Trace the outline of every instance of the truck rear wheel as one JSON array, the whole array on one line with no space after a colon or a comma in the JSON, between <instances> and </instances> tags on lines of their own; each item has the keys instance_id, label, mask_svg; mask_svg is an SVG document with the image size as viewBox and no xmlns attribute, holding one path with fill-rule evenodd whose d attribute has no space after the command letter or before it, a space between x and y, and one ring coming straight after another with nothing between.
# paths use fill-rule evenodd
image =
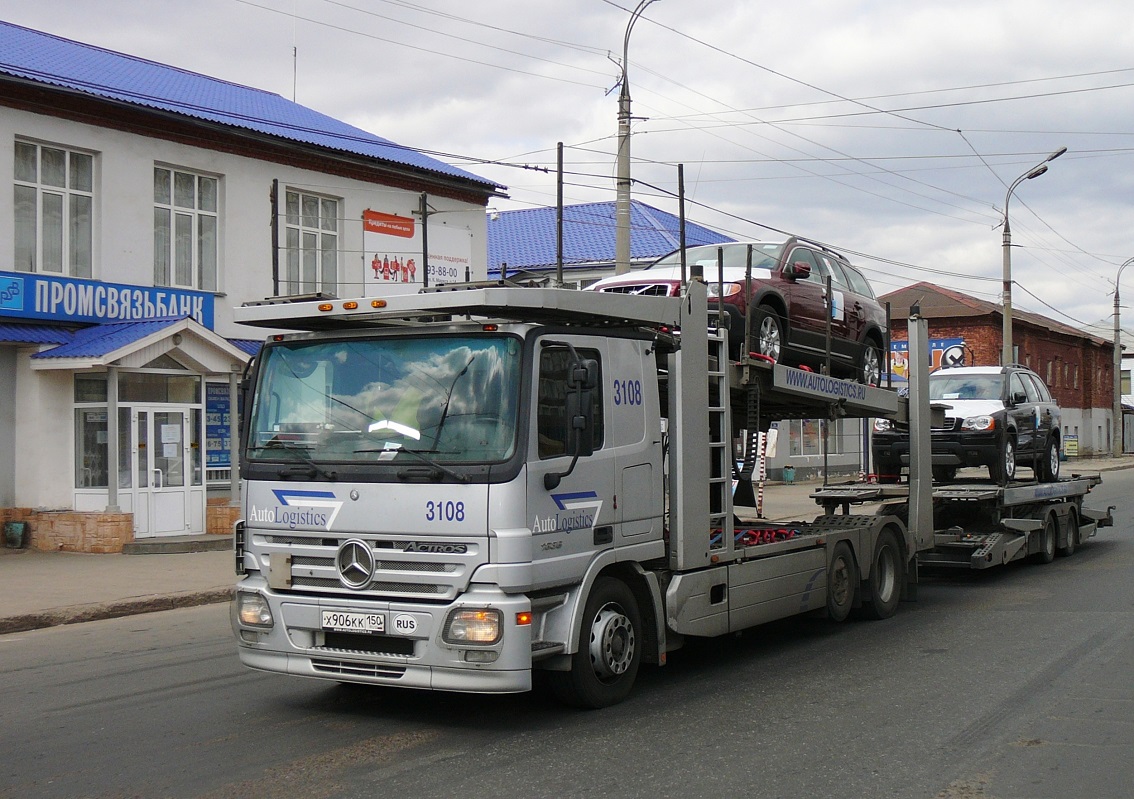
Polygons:
<instances>
[{"instance_id":1,"label":"truck rear wheel","mask_svg":"<svg viewBox=\"0 0 1134 799\"><path fill-rule=\"evenodd\" d=\"M616 578L602 576L596 580L586 603L581 625L579 647L572 657L571 670L567 672L553 672L549 675L553 692L561 701L577 707L595 709L620 703L631 692L641 661L641 617L634 595L626 584Z\"/></svg>"},{"instance_id":2,"label":"truck rear wheel","mask_svg":"<svg viewBox=\"0 0 1134 799\"><path fill-rule=\"evenodd\" d=\"M1067 514L1065 523L1066 541L1064 546L1058 549L1058 554L1064 557L1068 557L1074 554L1080 543L1080 533L1078 516L1073 507Z\"/></svg>"},{"instance_id":3,"label":"truck rear wheel","mask_svg":"<svg viewBox=\"0 0 1134 799\"><path fill-rule=\"evenodd\" d=\"M875 545L871 565L871 573L867 583L869 594L861 606L862 614L868 618L879 620L889 618L895 614L900 600L905 571L905 562L897 536L892 527L887 527L880 534Z\"/></svg>"},{"instance_id":4,"label":"truck rear wheel","mask_svg":"<svg viewBox=\"0 0 1134 799\"><path fill-rule=\"evenodd\" d=\"M1031 556L1033 562L1039 564L1051 563L1055 558L1057 526L1056 518L1054 513L1048 513L1045 518L1040 541L1040 549Z\"/></svg>"},{"instance_id":5,"label":"truck rear wheel","mask_svg":"<svg viewBox=\"0 0 1134 799\"><path fill-rule=\"evenodd\" d=\"M856 588L859 582L858 572L850 546L843 540L837 544L834 550L827 575L827 610L831 621L843 622L850 613L854 603Z\"/></svg>"}]
</instances>

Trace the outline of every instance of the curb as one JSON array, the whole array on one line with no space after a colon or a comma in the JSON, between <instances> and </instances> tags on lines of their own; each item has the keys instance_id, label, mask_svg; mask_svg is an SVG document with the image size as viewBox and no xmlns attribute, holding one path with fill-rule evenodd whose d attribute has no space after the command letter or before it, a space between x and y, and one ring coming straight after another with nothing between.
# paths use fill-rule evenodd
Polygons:
<instances>
[{"instance_id":1,"label":"curb","mask_svg":"<svg viewBox=\"0 0 1134 799\"><path fill-rule=\"evenodd\" d=\"M0 618L0 635L21 632L50 627L202 605L229 601L235 593L234 586L186 593L137 598L96 605L81 605Z\"/></svg>"}]
</instances>

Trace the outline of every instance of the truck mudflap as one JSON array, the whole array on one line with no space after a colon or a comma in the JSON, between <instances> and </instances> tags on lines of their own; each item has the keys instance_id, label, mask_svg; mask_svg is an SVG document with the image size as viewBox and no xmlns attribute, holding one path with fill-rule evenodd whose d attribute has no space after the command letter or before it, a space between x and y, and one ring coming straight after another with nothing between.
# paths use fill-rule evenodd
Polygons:
<instances>
[{"instance_id":1,"label":"truck mudflap","mask_svg":"<svg viewBox=\"0 0 1134 799\"><path fill-rule=\"evenodd\" d=\"M508 595L488 586L476 586L455 602L443 605L398 601L276 593L260 576L252 576L239 583L232 607L232 622L241 662L256 670L348 682L464 692L503 693L530 691L532 654L531 603L525 595ZM453 615L470 611L495 614L500 625L498 639L477 643L455 640L451 632ZM255 624L248 624L240 617L242 595L262 598L268 613Z\"/></svg>"}]
</instances>

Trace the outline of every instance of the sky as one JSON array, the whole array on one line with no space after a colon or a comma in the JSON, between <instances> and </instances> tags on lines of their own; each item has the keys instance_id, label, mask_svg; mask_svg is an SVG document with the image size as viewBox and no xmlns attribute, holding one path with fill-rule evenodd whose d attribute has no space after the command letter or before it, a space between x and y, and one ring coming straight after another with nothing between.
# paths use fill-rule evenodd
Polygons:
<instances>
[{"instance_id":1,"label":"sky","mask_svg":"<svg viewBox=\"0 0 1134 799\"><path fill-rule=\"evenodd\" d=\"M924 280L998 304L1002 298L1002 230L1006 197L1013 182L1065 146L1044 175L1018 183L1008 202L1012 242L1012 305L1110 339L1116 278L1121 265L1134 256L1134 15L1121 0L921 0L912 4L893 0L652 0L632 25L625 67L632 99L632 173L635 199L677 213L678 164L683 164L687 217L739 239L774 239L793 234L826 243L861 267L879 295ZM613 200L618 98L624 40L636 0L35 0L0 0L0 19L273 92L507 186L507 197L492 201L491 209L506 210L555 204L557 142L564 145L565 203ZM1134 330L1134 269L1121 283L1123 332Z\"/></svg>"}]
</instances>

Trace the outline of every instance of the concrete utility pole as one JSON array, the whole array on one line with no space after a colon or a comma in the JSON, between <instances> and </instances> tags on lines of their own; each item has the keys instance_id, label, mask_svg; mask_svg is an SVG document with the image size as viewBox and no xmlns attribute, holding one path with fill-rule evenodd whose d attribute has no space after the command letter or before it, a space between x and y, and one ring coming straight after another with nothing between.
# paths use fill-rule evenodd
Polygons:
<instances>
[{"instance_id":1,"label":"concrete utility pole","mask_svg":"<svg viewBox=\"0 0 1134 799\"><path fill-rule=\"evenodd\" d=\"M646 7L656 0L640 0L630 17L625 31L618 113L618 143L616 185L616 227L615 274L625 274L630 270L631 252L630 219L631 214L630 139L631 104L627 72L629 40L633 26Z\"/></svg>"},{"instance_id":2,"label":"concrete utility pole","mask_svg":"<svg viewBox=\"0 0 1134 799\"><path fill-rule=\"evenodd\" d=\"M1067 147L1062 147L1048 156L1042 162L1017 178L1010 186L1005 198L1002 243L1003 291L1003 323L1002 346L1002 364L1012 363L1014 359L1013 353L1011 296L1012 292L1011 263L1011 236L1008 209L1009 200L1017 186L1023 181L1033 179L1043 174L1048 170L1047 163L1061 156L1067 151Z\"/></svg>"},{"instance_id":3,"label":"concrete utility pole","mask_svg":"<svg viewBox=\"0 0 1134 799\"><path fill-rule=\"evenodd\" d=\"M1121 380L1121 369L1122 353L1120 330L1120 297L1119 286L1122 273L1127 266L1134 262L1134 258L1130 258L1119 267L1116 278L1114 297L1113 322L1113 342L1114 346L1113 367L1112 454L1117 457L1123 455L1123 434Z\"/></svg>"}]
</instances>

